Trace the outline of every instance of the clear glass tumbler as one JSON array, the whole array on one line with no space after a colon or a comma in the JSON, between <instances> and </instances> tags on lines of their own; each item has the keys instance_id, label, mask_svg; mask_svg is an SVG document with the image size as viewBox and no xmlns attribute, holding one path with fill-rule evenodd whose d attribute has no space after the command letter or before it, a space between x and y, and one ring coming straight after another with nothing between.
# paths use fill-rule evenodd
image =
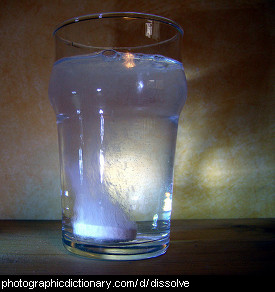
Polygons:
<instances>
[{"instance_id":1,"label":"clear glass tumbler","mask_svg":"<svg viewBox=\"0 0 275 292\"><path fill-rule=\"evenodd\" d=\"M53 65L49 89L49 98L56 114L59 142L61 181L62 223L62 235L64 246L70 251L79 255L100 259L127 260L143 259L161 255L168 249L169 241L173 186L173 170L178 122L179 116L186 99L186 80L181 60L182 28L173 21L159 16L139 13L124 12L95 14L78 17L68 20L59 25L54 32L56 55L56 59Z\"/></svg>"}]
</instances>

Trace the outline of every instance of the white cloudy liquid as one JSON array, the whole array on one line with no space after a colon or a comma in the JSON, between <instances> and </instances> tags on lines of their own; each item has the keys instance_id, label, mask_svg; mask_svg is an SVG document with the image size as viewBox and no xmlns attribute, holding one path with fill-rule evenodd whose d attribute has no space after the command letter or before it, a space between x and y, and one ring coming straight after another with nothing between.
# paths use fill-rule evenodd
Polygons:
<instances>
[{"instance_id":1,"label":"white cloudy liquid","mask_svg":"<svg viewBox=\"0 0 275 292\"><path fill-rule=\"evenodd\" d=\"M173 168L178 121L178 118L186 98L186 83L182 65L176 61L159 56L125 54L112 51L104 51L99 54L64 58L55 63L52 73L49 91L50 99L57 116L60 153L63 221L63 235L73 241L80 241L93 244L113 242L146 242L169 236L169 231L173 186Z\"/></svg>"}]
</instances>

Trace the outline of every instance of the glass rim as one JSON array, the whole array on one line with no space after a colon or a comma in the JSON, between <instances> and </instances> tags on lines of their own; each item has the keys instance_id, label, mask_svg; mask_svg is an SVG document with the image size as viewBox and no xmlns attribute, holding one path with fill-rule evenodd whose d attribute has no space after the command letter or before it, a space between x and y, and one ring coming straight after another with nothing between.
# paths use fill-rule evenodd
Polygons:
<instances>
[{"instance_id":1,"label":"glass rim","mask_svg":"<svg viewBox=\"0 0 275 292\"><path fill-rule=\"evenodd\" d=\"M154 20L167 24L175 28L180 35L183 36L184 32L182 28L178 23L171 19L153 14L137 12L104 12L102 13L89 14L71 18L66 20L62 22L57 25L53 32L53 36L58 38L67 44L70 44L76 47L83 48L106 49L134 49L146 47L150 47L162 44L169 42L173 40L177 37L177 34L171 38L160 42L157 42L153 44L145 45L130 47L111 47L113 48L106 47L102 47L90 46L74 42L63 38L56 33L65 26L84 21L93 20L107 18L126 18Z\"/></svg>"}]
</instances>

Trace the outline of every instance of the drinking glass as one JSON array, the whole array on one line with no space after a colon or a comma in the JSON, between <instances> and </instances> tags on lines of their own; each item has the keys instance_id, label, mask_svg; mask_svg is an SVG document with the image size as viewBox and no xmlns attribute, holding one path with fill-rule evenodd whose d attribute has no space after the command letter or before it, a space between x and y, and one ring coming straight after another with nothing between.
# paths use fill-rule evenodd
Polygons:
<instances>
[{"instance_id":1,"label":"drinking glass","mask_svg":"<svg viewBox=\"0 0 275 292\"><path fill-rule=\"evenodd\" d=\"M55 112L58 132L60 165L62 216L62 238L64 246L70 251L79 255L98 259L127 260L144 259L164 254L169 245L173 187L173 174L176 140L179 116L186 99L186 79L181 59L183 31L179 25L170 19L154 15L130 12L85 15L67 20L59 25L54 32L56 58L52 70L49 88L49 98Z\"/></svg>"}]
</instances>

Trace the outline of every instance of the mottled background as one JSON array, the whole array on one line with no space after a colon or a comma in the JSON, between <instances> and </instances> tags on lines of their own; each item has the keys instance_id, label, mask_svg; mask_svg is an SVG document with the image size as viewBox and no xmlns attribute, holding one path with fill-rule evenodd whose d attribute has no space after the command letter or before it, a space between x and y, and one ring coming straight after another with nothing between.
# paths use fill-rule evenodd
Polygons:
<instances>
[{"instance_id":1,"label":"mottled background","mask_svg":"<svg viewBox=\"0 0 275 292\"><path fill-rule=\"evenodd\" d=\"M173 203L173 218L208 218L275 217L274 190L274 67L272 51L274 47L274 1L217 0L213 1L155 0L126 1L122 0L31 0L0 0L0 37L1 41L0 58L1 91L0 102L0 219L61 219L61 212L59 190L59 170L57 136L55 116L48 100L47 91L51 67L54 60L54 51L52 33L55 26L62 21L75 16L92 13L116 11L133 11L157 14L176 20L184 29L183 63L186 71L188 86L188 99L180 119L175 167L175 183Z\"/></svg>"}]
</instances>

